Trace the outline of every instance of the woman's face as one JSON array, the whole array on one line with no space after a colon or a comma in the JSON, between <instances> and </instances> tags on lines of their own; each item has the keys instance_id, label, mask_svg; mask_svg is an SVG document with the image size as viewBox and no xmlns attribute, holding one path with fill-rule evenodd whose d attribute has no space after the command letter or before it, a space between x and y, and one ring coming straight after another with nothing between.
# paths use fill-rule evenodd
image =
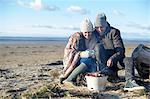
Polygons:
<instances>
[{"instance_id":1,"label":"woman's face","mask_svg":"<svg viewBox=\"0 0 150 99\"><path fill-rule=\"evenodd\" d=\"M90 39L92 36L92 32L82 32L84 37L87 39Z\"/></svg>"}]
</instances>

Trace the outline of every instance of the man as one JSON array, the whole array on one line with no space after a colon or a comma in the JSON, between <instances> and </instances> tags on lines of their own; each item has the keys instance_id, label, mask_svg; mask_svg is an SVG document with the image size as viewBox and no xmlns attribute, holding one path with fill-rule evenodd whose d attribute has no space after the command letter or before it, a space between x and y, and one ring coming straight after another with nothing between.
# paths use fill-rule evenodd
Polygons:
<instances>
[{"instance_id":1,"label":"man","mask_svg":"<svg viewBox=\"0 0 150 99\"><path fill-rule=\"evenodd\" d=\"M118 61L122 67L123 65L124 67L123 60L125 56L125 50L124 45L122 39L120 35L120 31L117 29L111 26L110 25L107 21L106 15L103 13L101 13L96 16L95 25L95 29L94 33L99 40L99 43L102 43L104 45L104 49L106 49L102 51L101 55L98 55L99 57L98 63L100 67L100 68L106 66L113 71L113 75L111 77L110 75L108 80L111 81L118 79L118 75L117 73L118 69L117 64L118 66Z\"/></svg>"}]
</instances>

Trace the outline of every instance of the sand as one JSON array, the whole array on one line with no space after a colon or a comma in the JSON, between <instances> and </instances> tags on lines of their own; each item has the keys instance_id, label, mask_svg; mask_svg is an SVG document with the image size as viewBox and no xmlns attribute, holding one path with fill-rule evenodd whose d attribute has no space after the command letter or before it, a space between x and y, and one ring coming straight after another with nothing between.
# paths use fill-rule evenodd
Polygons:
<instances>
[{"instance_id":1,"label":"sand","mask_svg":"<svg viewBox=\"0 0 150 99\"><path fill-rule=\"evenodd\" d=\"M5 44L0 44L0 94L0 98L25 98L24 94L34 93L44 86L52 82L58 82L58 77L62 72L62 68L64 67L60 64L61 65L51 65L51 63L54 63L58 61L62 61L63 57L63 52L66 42L51 42L47 43L29 43L31 44L25 43ZM122 83L116 84L108 84L111 86L116 86L117 88L108 90L103 93L104 94L108 96L107 94L116 96L118 97L114 99L124 98L122 99L139 98L146 99L146 97L149 97L145 93L143 94L132 94L121 92L121 87L125 86L123 81ZM132 52L137 45L138 44L125 44L126 50L126 56L130 57ZM119 73L123 75L121 76L124 76L124 70ZM61 87L67 90L65 87L60 85L60 87ZM82 87L81 90L79 87L76 89L80 89L76 91L82 90ZM78 96L74 96L75 98L80 97ZM81 96L85 98L87 97Z\"/></svg>"}]
</instances>

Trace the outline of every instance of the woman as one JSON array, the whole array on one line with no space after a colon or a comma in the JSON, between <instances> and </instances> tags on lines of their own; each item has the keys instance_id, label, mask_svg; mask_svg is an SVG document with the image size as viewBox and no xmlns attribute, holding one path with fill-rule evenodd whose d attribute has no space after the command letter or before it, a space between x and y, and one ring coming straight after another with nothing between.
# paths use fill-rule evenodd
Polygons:
<instances>
[{"instance_id":1,"label":"woman","mask_svg":"<svg viewBox=\"0 0 150 99\"><path fill-rule=\"evenodd\" d=\"M80 29L81 32L77 32L72 35L71 36L65 48L64 53L64 58L63 63L64 61L64 67L63 71L64 73L62 77L60 78L61 84L66 78L66 80L72 82L70 81L76 80L77 75L79 75L81 73L88 72L92 72L96 71L96 62L94 50L96 43L97 45L97 40L93 33L92 33L94 29L93 30L93 26L90 20L88 19L84 19L81 24ZM77 68L76 70L74 69Z\"/></svg>"}]
</instances>

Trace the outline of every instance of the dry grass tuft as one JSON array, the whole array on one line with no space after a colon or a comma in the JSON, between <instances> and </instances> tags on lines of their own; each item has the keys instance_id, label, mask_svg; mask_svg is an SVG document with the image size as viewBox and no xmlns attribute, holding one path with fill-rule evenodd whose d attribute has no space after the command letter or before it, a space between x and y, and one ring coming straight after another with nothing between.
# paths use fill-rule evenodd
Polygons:
<instances>
[{"instance_id":1,"label":"dry grass tuft","mask_svg":"<svg viewBox=\"0 0 150 99\"><path fill-rule=\"evenodd\" d=\"M32 93L29 94L27 93L23 95L24 98L31 99L29 98L33 99L37 99L41 98L44 99L48 99L56 97L64 97L69 96L67 92L66 91L66 90L61 89L61 88L58 84L52 83L51 83L47 85L42 87L34 93L30 94Z\"/></svg>"},{"instance_id":2,"label":"dry grass tuft","mask_svg":"<svg viewBox=\"0 0 150 99\"><path fill-rule=\"evenodd\" d=\"M57 69L53 69L52 71L51 69L49 73L53 80L56 79L58 79L60 75L60 71L62 70Z\"/></svg>"}]
</instances>

